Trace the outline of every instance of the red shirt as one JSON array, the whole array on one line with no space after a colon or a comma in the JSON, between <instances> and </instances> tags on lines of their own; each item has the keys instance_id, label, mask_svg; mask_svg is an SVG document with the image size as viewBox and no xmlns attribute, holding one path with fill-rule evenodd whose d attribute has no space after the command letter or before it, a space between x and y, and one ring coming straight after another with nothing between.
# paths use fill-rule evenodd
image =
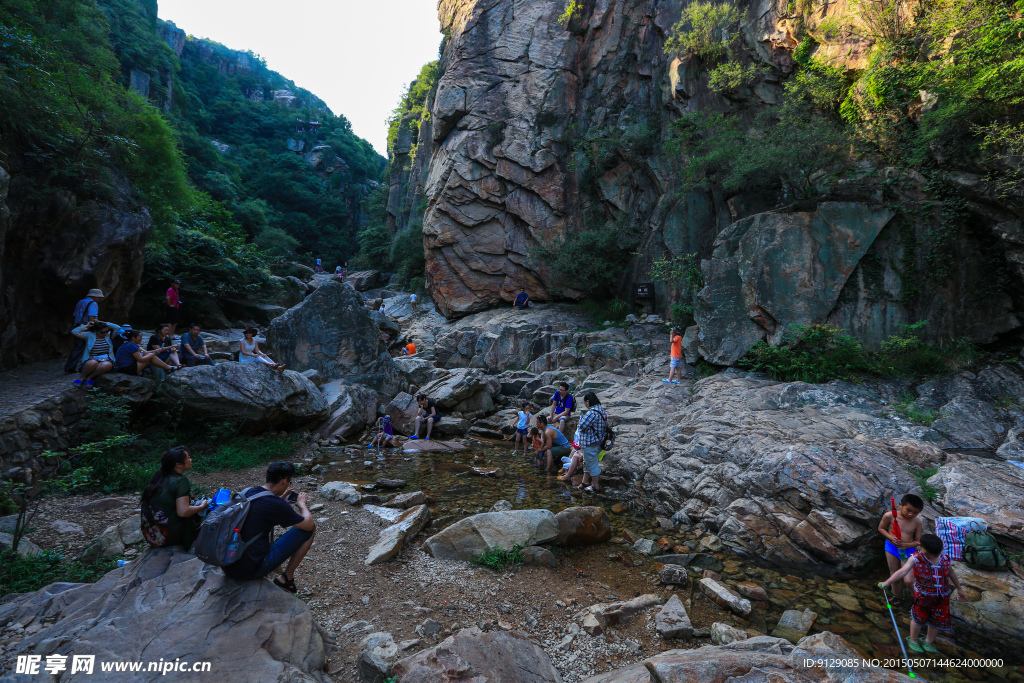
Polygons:
<instances>
[{"instance_id":1,"label":"red shirt","mask_svg":"<svg viewBox=\"0 0 1024 683\"><path fill-rule=\"evenodd\" d=\"M175 308L179 308L179 296L177 291L172 285L167 291L166 296L169 301L169 306Z\"/></svg>"}]
</instances>

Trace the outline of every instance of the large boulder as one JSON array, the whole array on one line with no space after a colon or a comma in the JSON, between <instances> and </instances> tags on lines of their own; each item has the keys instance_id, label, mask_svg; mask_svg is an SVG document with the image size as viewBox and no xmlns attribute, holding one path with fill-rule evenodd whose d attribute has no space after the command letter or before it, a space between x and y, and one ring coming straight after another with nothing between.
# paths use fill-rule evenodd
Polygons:
<instances>
[{"instance_id":1,"label":"large boulder","mask_svg":"<svg viewBox=\"0 0 1024 683\"><path fill-rule=\"evenodd\" d=\"M601 543L606 542L611 538L612 531L609 518L603 508L593 506L571 507L557 513L558 533L554 543L567 546Z\"/></svg>"},{"instance_id":2,"label":"large boulder","mask_svg":"<svg viewBox=\"0 0 1024 683\"><path fill-rule=\"evenodd\" d=\"M67 355L72 339L69 335L70 313L90 288L100 288L105 294L100 310L102 319L119 322L127 319L139 289L145 261L146 245L153 222L149 210L140 202L129 183L122 178L111 178L110 191L101 199L87 199L67 190L39 185L30 189L32 175L22 174L20 189L8 195L10 176L0 169L0 289L4 294L0 301L0 369Z\"/></svg>"},{"instance_id":3,"label":"large boulder","mask_svg":"<svg viewBox=\"0 0 1024 683\"><path fill-rule=\"evenodd\" d=\"M417 355L411 356L400 356L393 359L400 374L412 385L422 387L448 375L449 371L437 368L433 362Z\"/></svg>"},{"instance_id":4,"label":"large boulder","mask_svg":"<svg viewBox=\"0 0 1024 683\"><path fill-rule=\"evenodd\" d=\"M508 550L517 544L523 547L540 544L555 538L558 533L558 523L554 514L548 510L515 510L477 514L459 521L426 540L423 545L423 550L435 558L447 560L467 560L489 548L498 547Z\"/></svg>"},{"instance_id":5,"label":"large boulder","mask_svg":"<svg viewBox=\"0 0 1024 683\"><path fill-rule=\"evenodd\" d=\"M214 661L218 679L227 683L240 683L253 680L253 672L258 670L260 679L330 683L324 668L331 640L303 601L263 580L237 582L192 555L169 549L147 549L135 561L112 571L95 584L57 583L0 604L0 623L37 624L43 628L24 637L6 653L11 657L22 654L46 655L94 655L101 661L130 659L156 661ZM132 675L134 681L165 681L161 671L143 672ZM98 666L90 678L97 681L124 680L125 676L101 673Z\"/></svg>"},{"instance_id":6,"label":"large boulder","mask_svg":"<svg viewBox=\"0 0 1024 683\"><path fill-rule=\"evenodd\" d=\"M950 599L950 610L954 621L965 626L975 633L983 633L1004 643L1006 647L1020 652L1024 647L1024 580L1010 572L988 572L973 569L962 563L955 563L955 569L968 600Z\"/></svg>"},{"instance_id":7,"label":"large boulder","mask_svg":"<svg viewBox=\"0 0 1024 683\"><path fill-rule=\"evenodd\" d=\"M848 278L879 233L896 213L892 208L853 202L822 202L814 212L770 212L758 214L733 223L716 238L711 257L701 263L706 285L697 298L696 313L699 351L706 360L719 365L731 365L744 356L754 343L767 338L771 344L780 344L796 326L825 322Z\"/></svg>"},{"instance_id":8,"label":"large boulder","mask_svg":"<svg viewBox=\"0 0 1024 683\"><path fill-rule=\"evenodd\" d=\"M278 294L276 295L274 303L287 309L296 305L302 301L308 293L309 289L305 283L297 277L293 276L272 276L272 278L279 288Z\"/></svg>"},{"instance_id":9,"label":"large boulder","mask_svg":"<svg viewBox=\"0 0 1024 683\"><path fill-rule=\"evenodd\" d=\"M435 401L439 410L480 410L489 412L493 410L493 397L500 389L500 385L495 378L489 378L479 369L460 368L450 371L447 375L420 388L420 392Z\"/></svg>"},{"instance_id":10,"label":"large boulder","mask_svg":"<svg viewBox=\"0 0 1024 683\"><path fill-rule=\"evenodd\" d=\"M873 542L879 517L887 510L893 492L918 490L912 471L940 466L945 458L942 437L925 427L893 419L874 388L838 382L822 385L778 382L756 375L730 370L699 381L692 390L665 385L657 377L649 384L602 391L602 404L619 424L619 442L601 464L633 481L659 508L660 513L683 526L707 523L725 545L783 563L822 563L845 568L861 566L877 557Z\"/></svg>"},{"instance_id":11,"label":"large boulder","mask_svg":"<svg viewBox=\"0 0 1024 683\"><path fill-rule=\"evenodd\" d=\"M248 430L259 431L270 428L297 428L324 420L328 415L328 406L321 392L309 379L294 371L277 372L262 364L245 364L229 362L211 366L200 366L183 369L169 375L163 384L163 390L155 394L153 402L169 406L178 406L197 415L216 418L243 420Z\"/></svg>"},{"instance_id":12,"label":"large boulder","mask_svg":"<svg viewBox=\"0 0 1024 683\"><path fill-rule=\"evenodd\" d=\"M418 414L419 407L413 395L402 392L397 395L385 406L384 411L391 419L392 427L396 434L412 435L415 425L415 419Z\"/></svg>"},{"instance_id":13,"label":"large boulder","mask_svg":"<svg viewBox=\"0 0 1024 683\"><path fill-rule=\"evenodd\" d=\"M318 428L317 433L322 439L336 437L344 439L357 434L376 421L379 399L376 392L364 386L346 384L339 380L335 380L321 387L330 414L326 421Z\"/></svg>"},{"instance_id":14,"label":"large boulder","mask_svg":"<svg viewBox=\"0 0 1024 683\"><path fill-rule=\"evenodd\" d=\"M590 320L577 309L564 304L551 305L536 305L524 312L510 307L486 311L469 316L442 330L437 335L434 350L439 365L446 368L461 367L479 368L492 372L523 368L549 353L555 353L556 367L563 367L557 359L562 348L571 342L574 334L580 330L591 326Z\"/></svg>"},{"instance_id":15,"label":"large boulder","mask_svg":"<svg viewBox=\"0 0 1024 683\"><path fill-rule=\"evenodd\" d=\"M561 683L561 678L546 652L522 633L499 631L485 632L475 627L462 630L433 647L419 652L396 663L391 670L397 680L414 682L435 683Z\"/></svg>"},{"instance_id":16,"label":"large boulder","mask_svg":"<svg viewBox=\"0 0 1024 683\"><path fill-rule=\"evenodd\" d=\"M351 285L356 291L363 292L379 287L386 283L381 271L373 270L367 270L365 271L360 271L349 274L345 279L345 283Z\"/></svg>"},{"instance_id":17,"label":"large boulder","mask_svg":"<svg viewBox=\"0 0 1024 683\"><path fill-rule=\"evenodd\" d=\"M267 326L275 319L286 312L287 307L263 302L255 302L239 299L226 299L221 302L221 307L228 318L232 321L239 321L247 324L252 323L261 326Z\"/></svg>"},{"instance_id":18,"label":"large boulder","mask_svg":"<svg viewBox=\"0 0 1024 683\"><path fill-rule=\"evenodd\" d=\"M801 639L796 645L780 638L759 636L722 645L666 651L647 659L643 663L585 679L583 683L658 683L698 681L702 683L727 683L731 681L771 681L775 683L860 683L867 681L882 683L912 682L911 678L899 672L871 665L862 659L862 655L839 636L827 631ZM862 662L861 666L847 666L848 661ZM808 666L804 660L814 660L816 665Z\"/></svg>"},{"instance_id":19,"label":"large boulder","mask_svg":"<svg viewBox=\"0 0 1024 683\"><path fill-rule=\"evenodd\" d=\"M405 388L406 383L399 374L392 359L387 353L377 322L352 288L335 281L327 281L299 304L274 320L267 331L267 340L275 352L275 359L298 371L315 369L326 379L344 378L351 383L363 384L375 390L386 400Z\"/></svg>"}]
</instances>

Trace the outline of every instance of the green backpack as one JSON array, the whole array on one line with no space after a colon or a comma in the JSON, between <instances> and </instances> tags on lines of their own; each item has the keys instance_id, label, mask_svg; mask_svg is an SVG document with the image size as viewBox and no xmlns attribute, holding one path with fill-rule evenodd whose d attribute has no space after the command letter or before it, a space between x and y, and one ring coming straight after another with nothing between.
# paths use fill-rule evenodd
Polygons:
<instances>
[{"instance_id":1,"label":"green backpack","mask_svg":"<svg viewBox=\"0 0 1024 683\"><path fill-rule=\"evenodd\" d=\"M968 566L975 569L990 571L1004 571L1008 569L1008 560L992 535L974 522L965 536L963 543L963 559Z\"/></svg>"}]
</instances>

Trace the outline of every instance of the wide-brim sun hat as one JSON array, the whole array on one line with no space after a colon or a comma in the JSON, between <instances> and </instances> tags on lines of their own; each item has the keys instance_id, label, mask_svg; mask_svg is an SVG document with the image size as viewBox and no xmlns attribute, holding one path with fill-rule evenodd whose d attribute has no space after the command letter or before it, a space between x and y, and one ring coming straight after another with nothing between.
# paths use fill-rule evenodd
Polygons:
<instances>
[{"instance_id":1,"label":"wide-brim sun hat","mask_svg":"<svg viewBox=\"0 0 1024 683\"><path fill-rule=\"evenodd\" d=\"M97 288L89 290L87 296L90 297L101 298L105 298L103 292Z\"/></svg>"}]
</instances>

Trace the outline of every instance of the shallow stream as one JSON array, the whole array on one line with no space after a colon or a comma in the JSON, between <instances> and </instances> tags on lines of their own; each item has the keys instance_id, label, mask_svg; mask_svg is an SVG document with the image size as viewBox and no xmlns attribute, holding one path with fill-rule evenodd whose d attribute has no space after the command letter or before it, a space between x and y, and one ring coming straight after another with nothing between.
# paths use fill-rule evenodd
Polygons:
<instances>
[{"instance_id":1,"label":"shallow stream","mask_svg":"<svg viewBox=\"0 0 1024 683\"><path fill-rule=\"evenodd\" d=\"M545 508L555 513L575 505L600 505L610 514L614 540L586 556L588 578L629 593L668 592L669 586L652 587L660 569L657 558L641 556L620 539L629 533L676 546L678 552L698 552L700 540L695 529L664 531L653 516L627 493L627 483L606 488L600 496L585 495L550 475L539 474L531 456L511 455L511 446L466 439L463 451L406 452L395 448L381 451L349 448L324 448L321 463L328 469L323 478L370 485L380 478L405 480L405 492L420 490L433 497L434 531L467 516L488 510L497 500L508 500L517 509ZM878 563L854 575L823 575L809 571L777 566L724 549L710 553L721 562L720 574L727 586L750 581L765 589L769 602L752 601L755 609L748 621L722 611L694 590L691 614L695 626L709 627L711 621L725 621L754 632L770 634L785 609L810 609L818 614L810 633L828 630L841 635L870 659L901 658L888 609L876 584L887 575L880 547ZM957 628L952 639L940 637L938 645L943 657L1002 658L1005 663L1020 660L1015 649ZM935 667L918 669L918 677L934 681L1024 681L1024 667L973 668ZM904 637L909 627L909 602L895 611ZM388 490L373 490L384 497Z\"/></svg>"}]
</instances>

